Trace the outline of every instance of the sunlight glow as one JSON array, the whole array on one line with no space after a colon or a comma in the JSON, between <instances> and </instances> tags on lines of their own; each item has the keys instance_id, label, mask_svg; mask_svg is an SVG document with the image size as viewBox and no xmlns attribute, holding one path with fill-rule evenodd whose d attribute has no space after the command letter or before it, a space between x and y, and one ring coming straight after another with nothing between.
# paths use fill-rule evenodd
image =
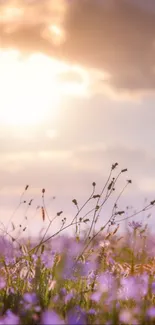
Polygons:
<instances>
[{"instance_id":1,"label":"sunlight glow","mask_svg":"<svg viewBox=\"0 0 155 325\"><path fill-rule=\"evenodd\" d=\"M28 57L22 57L19 51L11 50L4 51L0 51L0 123L12 125L32 125L41 123L49 117L54 118L60 113L61 96L82 96L87 94L87 88L89 83L89 79L86 72L80 67L74 66L70 66L65 63L53 59L40 53L34 54ZM70 81L71 82L63 82L57 78L58 74L62 74L68 72L74 72L79 73L82 82L79 83Z\"/></svg>"}]
</instances>

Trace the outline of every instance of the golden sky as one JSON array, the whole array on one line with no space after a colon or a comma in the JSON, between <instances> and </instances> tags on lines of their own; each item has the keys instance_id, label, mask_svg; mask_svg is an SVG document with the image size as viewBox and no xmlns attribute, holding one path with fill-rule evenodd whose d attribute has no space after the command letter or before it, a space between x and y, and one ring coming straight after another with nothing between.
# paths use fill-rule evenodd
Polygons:
<instances>
[{"instance_id":1,"label":"golden sky","mask_svg":"<svg viewBox=\"0 0 155 325\"><path fill-rule=\"evenodd\" d=\"M154 107L155 69L155 1L110 0L106 1L96 0L12 0L4 1L0 0L0 140L1 204L0 208L1 220L8 219L12 211L18 202L23 189L26 184L30 184L29 198L34 197L34 210L40 199L41 187L47 188L47 200L55 194L58 198L53 209L66 209L66 214L70 215L70 203L75 195L82 203L91 190L91 183L95 180L101 186L104 182L111 164L118 161L122 167L129 167L128 176L134 180L131 191L127 191L124 202L132 199L142 205L146 195L152 200L155 190L155 133L154 129L155 113ZM20 218L21 209L16 221ZM37 220L41 223L39 214Z\"/></svg>"}]
</instances>

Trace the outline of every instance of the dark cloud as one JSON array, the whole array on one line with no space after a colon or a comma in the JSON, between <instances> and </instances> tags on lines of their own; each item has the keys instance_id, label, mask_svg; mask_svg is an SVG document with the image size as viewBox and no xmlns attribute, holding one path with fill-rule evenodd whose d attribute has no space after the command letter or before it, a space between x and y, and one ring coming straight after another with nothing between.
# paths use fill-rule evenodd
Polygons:
<instances>
[{"instance_id":1,"label":"dark cloud","mask_svg":"<svg viewBox=\"0 0 155 325\"><path fill-rule=\"evenodd\" d=\"M78 60L85 65L104 70L110 74L109 84L114 87L121 89L142 90L154 89L155 85L155 76L154 72L155 58L154 44L155 26L155 12L145 10L131 2L123 0L111 1L109 5L105 5L106 1L97 1L92 0L88 1L73 1L68 12L66 19L66 23L65 27L68 35L64 48L64 53L71 59ZM154 7L155 10L155 2Z\"/></svg>"}]
</instances>

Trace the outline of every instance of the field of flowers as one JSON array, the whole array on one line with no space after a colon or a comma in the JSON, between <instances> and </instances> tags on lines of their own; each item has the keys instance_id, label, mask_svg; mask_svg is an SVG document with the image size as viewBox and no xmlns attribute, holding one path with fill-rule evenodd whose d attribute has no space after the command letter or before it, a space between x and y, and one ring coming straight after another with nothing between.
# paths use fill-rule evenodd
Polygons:
<instances>
[{"instance_id":1,"label":"field of flowers","mask_svg":"<svg viewBox=\"0 0 155 325\"><path fill-rule=\"evenodd\" d=\"M103 226L97 230L96 225L105 203L115 189L118 178L128 170L122 169L116 177L111 177L118 164L113 164L107 181L100 193L96 193L96 183L92 182L92 193L86 202L80 208L76 198L72 201L77 211L71 222L67 222L66 218L62 218L59 231L48 237L47 233L55 218L62 215L62 211L58 212L54 218L50 219L44 202L45 189L42 190L42 201L41 210L43 222L48 217L49 225L43 236L37 242L25 240L19 241L6 228L0 238L0 324L94 324L155 324L155 239L148 229L147 224L136 221L136 216L153 208L155 201L151 201L140 211L136 211L130 215L118 208L118 202L127 185L131 184L131 180L127 180L125 187L117 197L112 208L111 216ZM63 235L63 231L69 227L75 227L75 232L74 236ZM119 236L119 228L121 221L126 221L127 226L123 235ZM93 208L83 215L83 208L91 201L95 202ZM81 233L82 224L88 224L86 231ZM27 184L25 191L29 190ZM23 194L21 200L24 204ZM15 224L12 229L15 230Z\"/></svg>"}]
</instances>

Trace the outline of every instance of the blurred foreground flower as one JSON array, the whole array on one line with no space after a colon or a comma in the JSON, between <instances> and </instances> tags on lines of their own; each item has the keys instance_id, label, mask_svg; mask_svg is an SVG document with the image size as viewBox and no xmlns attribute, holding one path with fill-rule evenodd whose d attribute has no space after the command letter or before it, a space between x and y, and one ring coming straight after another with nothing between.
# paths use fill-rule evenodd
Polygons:
<instances>
[{"instance_id":1,"label":"blurred foreground flower","mask_svg":"<svg viewBox=\"0 0 155 325\"><path fill-rule=\"evenodd\" d=\"M69 311L67 317L67 324L72 325L76 324L77 325L86 325L86 317L85 313L80 306L76 306L76 307Z\"/></svg>"},{"instance_id":2,"label":"blurred foreground flower","mask_svg":"<svg viewBox=\"0 0 155 325\"><path fill-rule=\"evenodd\" d=\"M44 312L43 313L41 319L43 325L58 325L65 324L63 320L53 311L52 310L48 310Z\"/></svg>"},{"instance_id":3,"label":"blurred foreground flower","mask_svg":"<svg viewBox=\"0 0 155 325\"><path fill-rule=\"evenodd\" d=\"M3 318L3 322L1 323L0 321L0 324L12 325L16 325L20 324L20 320L18 316L14 314L11 310L7 310L7 311L4 317Z\"/></svg>"},{"instance_id":4,"label":"blurred foreground flower","mask_svg":"<svg viewBox=\"0 0 155 325\"><path fill-rule=\"evenodd\" d=\"M154 318L155 320L155 307L150 307L147 312L147 316L150 318Z\"/></svg>"}]
</instances>

